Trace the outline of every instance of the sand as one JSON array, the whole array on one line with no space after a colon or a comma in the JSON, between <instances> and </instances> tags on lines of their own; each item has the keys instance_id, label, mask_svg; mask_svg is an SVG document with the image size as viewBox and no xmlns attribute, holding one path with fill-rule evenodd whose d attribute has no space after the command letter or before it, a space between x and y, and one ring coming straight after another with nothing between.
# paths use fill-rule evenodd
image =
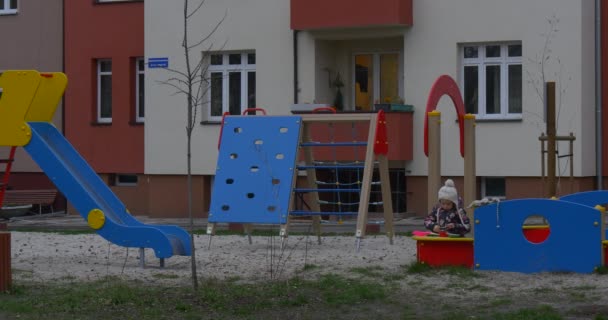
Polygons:
<instances>
[{"instance_id":1,"label":"sand","mask_svg":"<svg viewBox=\"0 0 608 320\"><path fill-rule=\"evenodd\" d=\"M409 237L397 236L391 246L385 236L374 236L365 238L358 253L355 247L355 238L351 236L330 236L322 238L322 244L318 245L316 237L290 236L285 249L281 250L280 237L254 236L250 245L246 236L232 235L214 236L209 249L209 235L195 236L198 277L202 278L233 279L249 282L266 281L296 277L311 278L330 273L360 276L354 269L367 267L377 273L406 275L399 282L402 287L414 291L431 288L451 288L443 293L449 295L460 295L464 299L488 299L488 297L515 296L522 294L521 299L526 299L525 294L546 292L549 300L559 298L560 292L581 292L595 303L608 305L608 275L563 273L541 273L527 274L512 272L488 271L476 271L480 276L461 279L451 274L428 276L417 274L404 274L405 267L416 261L416 242ZM52 233L12 232L12 257L13 277L14 281L54 282L93 281L111 277L127 280L141 281L151 284L178 286L189 285L191 281L190 257L176 256L165 260L165 268L160 268L159 261L150 248L145 250L145 268L140 267L139 249L119 247L94 234L68 235ZM314 266L305 270L305 265Z\"/></svg>"},{"instance_id":2,"label":"sand","mask_svg":"<svg viewBox=\"0 0 608 320\"><path fill-rule=\"evenodd\" d=\"M357 253L354 236L334 236L322 238L322 244L318 245L316 237L290 236L285 247L281 250L280 237L254 236L250 245L246 236L232 235L213 236L209 247L209 236L198 234L195 238L198 273L200 277L210 277L219 279L238 278L250 281L262 281L272 279L289 278L300 274L305 265L315 266L315 273L342 273L357 267L381 266L388 272L398 272L401 267L415 261L415 242L407 237L397 237L391 246L385 236L369 237L363 240ZM141 280L181 285L191 280L191 257L177 256L166 259L164 268L160 268L160 263L151 249L145 249L145 269L140 266L139 252L138 248L125 248L112 244L95 234L67 235L52 233L12 232L12 263L15 279L31 280L43 282L81 280L92 281L111 276L134 280Z\"/></svg>"},{"instance_id":3,"label":"sand","mask_svg":"<svg viewBox=\"0 0 608 320\"><path fill-rule=\"evenodd\" d=\"M323 236L321 245L317 244L316 237L291 236L285 249L281 250L279 237L259 236L253 237L250 245L246 236L226 235L214 236L209 249L209 236L201 235L195 238L199 279L210 278L257 282L296 277L307 279L330 273L356 277L365 277L362 267L376 274L368 279L383 282L377 275L397 275L393 284L410 304L423 306L430 301L448 301L454 304L477 308L535 308L541 305L548 305L570 315L568 319L586 319L598 314L608 315L608 275L561 273L541 273L529 274L494 271L475 271L474 276L443 273L419 274L405 273L405 268L416 260L416 242L409 237L398 236L391 246L385 236L369 237L363 240L359 253L355 249L355 238L351 236ZM165 267L161 268L151 249L145 249L145 269L140 266L139 249L119 247L108 242L96 234L66 235L52 233L12 232L12 257L13 277L15 281L50 283L64 283L101 280L110 277L144 284L170 286L191 286L191 258L178 256L166 259Z\"/></svg>"}]
</instances>

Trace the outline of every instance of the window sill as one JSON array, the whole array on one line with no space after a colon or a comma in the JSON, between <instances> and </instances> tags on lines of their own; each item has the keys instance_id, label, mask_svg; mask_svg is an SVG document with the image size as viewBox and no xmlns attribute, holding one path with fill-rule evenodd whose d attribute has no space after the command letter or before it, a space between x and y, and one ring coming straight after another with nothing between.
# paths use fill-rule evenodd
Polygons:
<instances>
[{"instance_id":1,"label":"window sill","mask_svg":"<svg viewBox=\"0 0 608 320\"><path fill-rule=\"evenodd\" d=\"M523 122L523 118L481 118L477 119L476 117L475 122L480 123L482 122L487 123L507 122Z\"/></svg>"},{"instance_id":2,"label":"window sill","mask_svg":"<svg viewBox=\"0 0 608 320\"><path fill-rule=\"evenodd\" d=\"M122 3L139 2L144 2L144 0L104 0L95 0L94 3L97 4L105 5L106 4Z\"/></svg>"},{"instance_id":3,"label":"window sill","mask_svg":"<svg viewBox=\"0 0 608 320\"><path fill-rule=\"evenodd\" d=\"M16 10L7 10L3 11L0 11L0 16L18 15L18 11Z\"/></svg>"},{"instance_id":4,"label":"window sill","mask_svg":"<svg viewBox=\"0 0 608 320\"><path fill-rule=\"evenodd\" d=\"M221 121L201 121L200 124L203 125L221 125Z\"/></svg>"},{"instance_id":5,"label":"window sill","mask_svg":"<svg viewBox=\"0 0 608 320\"><path fill-rule=\"evenodd\" d=\"M523 122L523 118L519 117L515 118L477 118L476 116L475 121L477 123L497 123L516 122ZM458 122L458 119L455 119L455 122Z\"/></svg>"},{"instance_id":6,"label":"window sill","mask_svg":"<svg viewBox=\"0 0 608 320\"><path fill-rule=\"evenodd\" d=\"M112 122L99 122L93 121L92 123L91 121L91 126L111 126L112 124Z\"/></svg>"}]
</instances>

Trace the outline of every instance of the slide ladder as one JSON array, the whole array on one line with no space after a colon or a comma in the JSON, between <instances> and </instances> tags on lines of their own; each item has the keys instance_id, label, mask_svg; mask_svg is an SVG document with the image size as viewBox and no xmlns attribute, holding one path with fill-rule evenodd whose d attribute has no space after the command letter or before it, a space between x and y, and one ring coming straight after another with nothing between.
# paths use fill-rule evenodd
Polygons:
<instances>
[{"instance_id":1,"label":"slide ladder","mask_svg":"<svg viewBox=\"0 0 608 320\"><path fill-rule=\"evenodd\" d=\"M3 205L5 192L8 187L9 179L13 162L14 162L16 147L12 146L10 149L8 158L4 159L0 159L0 164L4 164L4 172L2 178L0 182L0 209Z\"/></svg>"}]
</instances>

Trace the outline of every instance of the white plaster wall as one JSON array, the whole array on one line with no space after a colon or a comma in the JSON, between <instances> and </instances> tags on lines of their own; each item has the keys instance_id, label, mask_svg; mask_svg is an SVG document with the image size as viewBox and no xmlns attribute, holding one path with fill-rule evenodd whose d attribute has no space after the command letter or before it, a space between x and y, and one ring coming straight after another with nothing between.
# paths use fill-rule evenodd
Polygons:
<instances>
[{"instance_id":1,"label":"white plaster wall","mask_svg":"<svg viewBox=\"0 0 608 320\"><path fill-rule=\"evenodd\" d=\"M575 175L589 175L594 173L592 100L593 94L593 5L583 4L584 0L514 0L510 1L452 0L417 1L414 7L414 26L405 32L404 52L405 74L405 98L416 107L414 134L414 160L407 165L413 175L425 175L427 171L427 159L423 153L423 135L424 113L428 93L435 79L445 73L458 80L459 71L458 44L463 43L501 41L522 41L523 48L524 72L523 98L524 120L519 122L486 122L477 124L477 176L540 176L540 144L537 137L545 130L545 123L536 114L542 114L542 104L527 81L526 70L531 70L535 55L541 51L545 38L541 35L549 28L546 19L554 15L559 17L559 30L551 42L552 58L559 57L561 64L550 62L546 71L548 81L559 81L554 74L562 72L562 86L567 90L562 96L560 116L558 124L558 134L568 134L571 130L576 135L575 154ZM463 174L463 161L459 154L458 126L454 109L449 98L443 97L437 109L442 112L442 174L448 176L458 176Z\"/></svg>"},{"instance_id":2,"label":"white plaster wall","mask_svg":"<svg viewBox=\"0 0 608 320\"><path fill-rule=\"evenodd\" d=\"M316 63L314 69L316 73L315 90L315 101L318 103L333 105L335 94L335 90L333 87L333 81L335 80L337 72L341 71L336 67L335 41L319 40L315 42L316 51L315 49L315 59ZM340 72L343 82L346 84L343 72ZM344 86L341 91L344 95Z\"/></svg>"},{"instance_id":3,"label":"white plaster wall","mask_svg":"<svg viewBox=\"0 0 608 320\"><path fill-rule=\"evenodd\" d=\"M279 0L260 0L252 1L230 0L207 0L202 8L191 22L190 29L191 43L208 34L226 12L226 19L206 44L214 43L214 49L231 50L256 50L256 63L257 105L267 110L269 114L289 114L289 108L293 101L293 76L292 31L289 26L290 20L289 1ZM187 112L184 97L173 94L174 90L157 82L168 78L172 74L160 69L146 69L145 174L186 174L186 135L185 131ZM145 0L145 57L169 57L171 69L185 70L184 55L181 45L183 36L183 9L182 2L159 0ZM196 174L214 174L217 158L217 145L220 125L200 125L200 114L192 138L192 172ZM200 53L193 52L193 58L200 58Z\"/></svg>"},{"instance_id":4,"label":"white plaster wall","mask_svg":"<svg viewBox=\"0 0 608 320\"><path fill-rule=\"evenodd\" d=\"M458 45L462 43L506 41L521 41L523 46L524 74L524 120L515 122L485 122L477 124L477 176L540 176L540 144L537 137L546 129L541 117L543 108L526 75L526 70L532 70L535 55L541 51L545 39L542 34L549 28L546 19L554 15L559 17L559 30L551 43L553 59L546 70L547 80L555 80L566 92L562 95L558 134L565 135L572 131L577 137L575 145L575 176L586 176L595 174L594 125L593 2L586 0L514 0L510 1L486 0L433 0L416 2L414 6L414 25L410 28L389 30L383 37L393 37L403 34L404 96L408 103L414 105L414 160L406 164L412 175L427 175L427 160L423 152L424 111L429 90L437 77L445 73L459 81ZM227 18L211 40L225 50L255 50L257 62L257 103L271 114L288 114L293 98L293 35L289 25L289 2L282 0L208 0L191 27L191 35L196 30L204 36L227 11ZM145 134L146 174L182 174L186 172L186 141L185 128L186 110L183 97L171 95L173 90L156 82L167 78L166 70L151 69L146 72L146 104L147 108ZM351 81L350 60L354 51L372 49L394 45L394 40L360 41L361 37L382 37L376 29L367 32L343 31L300 32L298 36L299 102L312 102L328 93L319 90L319 84L327 81L325 72L318 72L319 62L330 62L333 55L344 58L335 60L336 69L341 71L347 84ZM182 35L182 7L172 2L159 0L145 0L146 57L170 57L170 67L183 69L183 52L180 46ZM459 155L458 126L450 98L443 97L437 107L442 113L442 175L459 176L463 174L463 162ZM215 174L219 125L197 125L193 137L193 172L197 174ZM337 40L334 48L316 47L319 40L329 40L328 45ZM344 88L345 102L352 103L348 85ZM561 143L560 148L565 154L568 144ZM568 165L562 160L561 167Z\"/></svg>"},{"instance_id":5,"label":"white plaster wall","mask_svg":"<svg viewBox=\"0 0 608 320\"><path fill-rule=\"evenodd\" d=\"M316 98L315 89L316 78L315 71L315 66L317 65L316 56L317 58L315 40L310 33L304 32L298 32L298 103L314 103ZM284 28L289 28L289 26L285 24ZM293 80L293 71L291 74ZM285 81L289 81L286 78Z\"/></svg>"}]
</instances>

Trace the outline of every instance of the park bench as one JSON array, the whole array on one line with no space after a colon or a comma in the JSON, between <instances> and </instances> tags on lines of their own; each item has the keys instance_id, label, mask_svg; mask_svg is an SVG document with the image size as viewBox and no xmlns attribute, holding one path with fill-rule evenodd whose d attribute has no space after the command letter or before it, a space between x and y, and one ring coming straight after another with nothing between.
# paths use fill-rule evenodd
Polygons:
<instances>
[{"instance_id":1,"label":"park bench","mask_svg":"<svg viewBox=\"0 0 608 320\"><path fill-rule=\"evenodd\" d=\"M49 207L52 213L54 212L53 208L53 204L58 193L57 189L37 189L35 190L6 190L4 200L3 206L29 205L29 204L38 206L38 213L42 214L43 207Z\"/></svg>"}]
</instances>

